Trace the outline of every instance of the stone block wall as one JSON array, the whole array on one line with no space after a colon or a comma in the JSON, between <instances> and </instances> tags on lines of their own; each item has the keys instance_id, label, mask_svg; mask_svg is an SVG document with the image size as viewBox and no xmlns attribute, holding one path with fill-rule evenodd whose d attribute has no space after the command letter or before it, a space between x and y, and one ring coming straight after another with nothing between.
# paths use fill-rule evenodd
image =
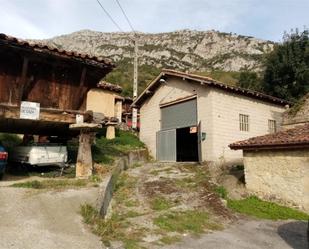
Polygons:
<instances>
[{"instance_id":1,"label":"stone block wall","mask_svg":"<svg viewBox=\"0 0 309 249\"><path fill-rule=\"evenodd\" d=\"M244 151L245 178L248 191L255 194L261 198L276 200L287 205L295 207L309 212L309 148L305 149L273 150L248 151Z\"/></svg>"}]
</instances>

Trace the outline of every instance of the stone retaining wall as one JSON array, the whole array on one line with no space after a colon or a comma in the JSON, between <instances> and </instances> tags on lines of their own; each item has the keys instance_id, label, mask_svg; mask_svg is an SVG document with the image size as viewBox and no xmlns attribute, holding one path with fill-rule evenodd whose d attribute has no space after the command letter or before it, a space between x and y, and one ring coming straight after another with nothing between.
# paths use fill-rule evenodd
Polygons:
<instances>
[{"instance_id":1,"label":"stone retaining wall","mask_svg":"<svg viewBox=\"0 0 309 249\"><path fill-rule=\"evenodd\" d=\"M115 161L113 170L104 182L100 187L101 188L97 203L98 209L100 213L103 217L105 217L108 211L109 206L112 199L115 185L119 176L121 172L129 168L135 164L138 163L146 163L148 160L148 153L147 149L142 149L140 150L130 151L127 155L120 158Z\"/></svg>"},{"instance_id":2,"label":"stone retaining wall","mask_svg":"<svg viewBox=\"0 0 309 249\"><path fill-rule=\"evenodd\" d=\"M246 151L244 153L244 160L245 170L246 186L249 192L253 193L262 198L280 202L284 204L298 208L309 212L309 148L305 149L276 150Z\"/></svg>"}]
</instances>

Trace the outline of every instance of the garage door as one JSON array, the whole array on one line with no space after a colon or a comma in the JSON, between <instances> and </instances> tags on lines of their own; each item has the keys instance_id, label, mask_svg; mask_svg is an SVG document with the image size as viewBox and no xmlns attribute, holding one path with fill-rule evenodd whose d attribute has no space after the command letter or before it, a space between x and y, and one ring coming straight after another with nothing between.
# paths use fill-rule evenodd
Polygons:
<instances>
[{"instance_id":1,"label":"garage door","mask_svg":"<svg viewBox=\"0 0 309 249\"><path fill-rule=\"evenodd\" d=\"M166 130L157 132L157 160L161 161L170 162L176 162L176 129L172 129L170 130Z\"/></svg>"},{"instance_id":2,"label":"garage door","mask_svg":"<svg viewBox=\"0 0 309 249\"><path fill-rule=\"evenodd\" d=\"M183 102L173 105L161 108L161 130L165 130L185 127L196 126L197 124L197 103L196 99L195 99Z\"/></svg>"}]
</instances>

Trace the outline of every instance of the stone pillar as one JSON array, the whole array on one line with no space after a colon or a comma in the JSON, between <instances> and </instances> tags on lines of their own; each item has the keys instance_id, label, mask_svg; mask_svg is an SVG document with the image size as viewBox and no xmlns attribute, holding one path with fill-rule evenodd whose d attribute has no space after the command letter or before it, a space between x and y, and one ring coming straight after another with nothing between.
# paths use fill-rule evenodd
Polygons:
<instances>
[{"instance_id":1,"label":"stone pillar","mask_svg":"<svg viewBox=\"0 0 309 249\"><path fill-rule=\"evenodd\" d=\"M79 178L87 178L92 175L93 165L91 147L95 138L95 136L97 129L103 127L99 124L86 123L82 123L80 124L74 124L70 125L70 129L77 130L81 131L80 132L79 141L79 145L77 158L76 169L76 177Z\"/></svg>"},{"instance_id":2,"label":"stone pillar","mask_svg":"<svg viewBox=\"0 0 309 249\"><path fill-rule=\"evenodd\" d=\"M89 132L82 130L81 131L79 138L79 144L77 160L76 167L76 177L79 178L87 178L92 175L93 165L91 148L95 134L94 132Z\"/></svg>"},{"instance_id":3,"label":"stone pillar","mask_svg":"<svg viewBox=\"0 0 309 249\"><path fill-rule=\"evenodd\" d=\"M114 139L115 137L115 126L113 125L109 125L107 126L106 137L108 139Z\"/></svg>"}]
</instances>

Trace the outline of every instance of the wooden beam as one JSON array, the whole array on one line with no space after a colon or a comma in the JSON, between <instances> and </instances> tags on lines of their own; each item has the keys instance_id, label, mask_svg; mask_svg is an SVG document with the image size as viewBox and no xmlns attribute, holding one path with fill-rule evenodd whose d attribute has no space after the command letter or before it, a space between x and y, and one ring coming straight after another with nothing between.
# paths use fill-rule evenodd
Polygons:
<instances>
[{"instance_id":1,"label":"wooden beam","mask_svg":"<svg viewBox=\"0 0 309 249\"><path fill-rule=\"evenodd\" d=\"M80 86L83 86L85 81L87 71L86 67L83 67L81 76L80 81Z\"/></svg>"},{"instance_id":2,"label":"wooden beam","mask_svg":"<svg viewBox=\"0 0 309 249\"><path fill-rule=\"evenodd\" d=\"M84 116L85 123L86 121L91 122L92 118L92 113L90 112L81 112L69 110L62 110L47 108L41 108L40 111L40 117L39 121L46 122L64 123L71 124L76 123L76 114L80 114ZM0 116L1 118L10 119L20 119L20 107L18 106L13 106L2 104L0 104Z\"/></svg>"},{"instance_id":3,"label":"wooden beam","mask_svg":"<svg viewBox=\"0 0 309 249\"><path fill-rule=\"evenodd\" d=\"M21 77L19 84L20 84L20 88L19 99L21 103L24 93L23 93L25 86L26 88L26 84L28 68L29 61L28 57L23 57L23 64L22 68Z\"/></svg>"}]
</instances>

